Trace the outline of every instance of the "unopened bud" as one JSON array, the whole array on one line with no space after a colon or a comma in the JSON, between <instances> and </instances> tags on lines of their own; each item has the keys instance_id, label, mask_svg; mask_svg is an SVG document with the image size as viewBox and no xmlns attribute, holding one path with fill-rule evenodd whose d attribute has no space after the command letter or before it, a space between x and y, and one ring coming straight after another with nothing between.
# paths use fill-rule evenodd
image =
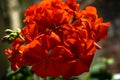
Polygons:
<instances>
[{"instance_id":1,"label":"unopened bud","mask_svg":"<svg viewBox=\"0 0 120 80\"><path fill-rule=\"evenodd\" d=\"M9 37L8 42L10 43L12 42L17 38L13 37Z\"/></svg>"},{"instance_id":2,"label":"unopened bud","mask_svg":"<svg viewBox=\"0 0 120 80\"><path fill-rule=\"evenodd\" d=\"M20 30L19 29L15 31L14 31L10 29L7 29L5 30L6 36L3 37L2 40L4 42L12 43L17 37L20 38L24 43L25 40L24 39L20 34Z\"/></svg>"},{"instance_id":3,"label":"unopened bud","mask_svg":"<svg viewBox=\"0 0 120 80\"><path fill-rule=\"evenodd\" d=\"M13 32L14 31L10 29L6 29L5 32L7 34L9 34Z\"/></svg>"},{"instance_id":4,"label":"unopened bud","mask_svg":"<svg viewBox=\"0 0 120 80\"><path fill-rule=\"evenodd\" d=\"M3 37L2 40L3 42L7 42L10 36L8 35L7 35Z\"/></svg>"},{"instance_id":5,"label":"unopened bud","mask_svg":"<svg viewBox=\"0 0 120 80\"><path fill-rule=\"evenodd\" d=\"M19 35L15 32L13 33L12 34L11 32L10 37L15 37L15 38Z\"/></svg>"}]
</instances>

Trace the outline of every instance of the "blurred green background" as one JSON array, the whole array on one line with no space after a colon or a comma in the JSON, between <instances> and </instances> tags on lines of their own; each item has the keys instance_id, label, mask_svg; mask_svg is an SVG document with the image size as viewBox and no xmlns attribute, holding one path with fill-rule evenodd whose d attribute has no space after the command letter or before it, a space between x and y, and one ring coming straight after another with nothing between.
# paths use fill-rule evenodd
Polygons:
<instances>
[{"instance_id":1,"label":"blurred green background","mask_svg":"<svg viewBox=\"0 0 120 80\"><path fill-rule=\"evenodd\" d=\"M120 35L120 0L77 0L78 3L80 3L80 8L83 9L87 6L89 5L96 6L99 16L104 18L104 21L109 21L111 22L111 26L109 29L108 39L100 44L103 48L99 51L97 51L92 65L91 68L90 72L77 77L74 77L69 80L113 80L120 80L120 78L118 79L113 78L113 76L117 77L116 76L116 74L120 74ZM0 38L2 38L4 34L4 30L8 28L15 30L19 28L21 28L25 25L22 21L24 18L24 13L25 11L30 5L35 4L39 4L40 0L0 0ZM6 56L4 54L4 50L7 46L8 48L10 44L4 43L0 41L0 80L42 80L42 78L38 78L36 75L31 72L30 67L25 67L21 69L16 72L11 71L9 67L9 63ZM63 78L61 77L54 79L50 77L49 77L45 79L48 80L62 80ZM120 77L120 75L117 76L118 77Z\"/></svg>"}]
</instances>

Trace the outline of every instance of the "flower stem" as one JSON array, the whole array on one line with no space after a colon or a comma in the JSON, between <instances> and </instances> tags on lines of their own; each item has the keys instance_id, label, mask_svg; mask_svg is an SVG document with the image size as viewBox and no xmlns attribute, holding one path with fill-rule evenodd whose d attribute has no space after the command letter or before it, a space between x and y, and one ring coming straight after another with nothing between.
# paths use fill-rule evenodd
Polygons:
<instances>
[{"instance_id":1,"label":"flower stem","mask_svg":"<svg viewBox=\"0 0 120 80\"><path fill-rule=\"evenodd\" d=\"M25 41L25 40L19 33L19 37L24 43Z\"/></svg>"}]
</instances>

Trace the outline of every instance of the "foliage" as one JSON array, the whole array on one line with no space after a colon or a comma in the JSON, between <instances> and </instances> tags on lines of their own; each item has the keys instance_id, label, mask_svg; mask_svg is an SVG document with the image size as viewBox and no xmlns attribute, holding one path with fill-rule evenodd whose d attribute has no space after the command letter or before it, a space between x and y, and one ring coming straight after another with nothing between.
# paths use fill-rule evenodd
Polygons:
<instances>
[{"instance_id":1,"label":"foliage","mask_svg":"<svg viewBox=\"0 0 120 80\"><path fill-rule=\"evenodd\" d=\"M3 76L3 80L33 80L33 72L32 72L30 67L24 67L15 72L11 70L11 68L8 69L7 74Z\"/></svg>"}]
</instances>

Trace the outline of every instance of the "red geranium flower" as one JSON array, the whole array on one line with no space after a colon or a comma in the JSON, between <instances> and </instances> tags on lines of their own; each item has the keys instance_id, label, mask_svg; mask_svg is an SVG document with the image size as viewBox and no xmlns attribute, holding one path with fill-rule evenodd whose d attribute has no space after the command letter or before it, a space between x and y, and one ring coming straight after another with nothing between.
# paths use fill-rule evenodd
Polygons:
<instances>
[{"instance_id":1,"label":"red geranium flower","mask_svg":"<svg viewBox=\"0 0 120 80\"><path fill-rule=\"evenodd\" d=\"M23 67L25 64L24 63L23 56L22 58L23 54L24 46L22 45L23 43L18 37L12 44L13 49L12 47L12 49L6 48L5 50L5 54L8 55L9 60L11 63L11 67L13 71L14 69L14 71L18 69L19 67Z\"/></svg>"},{"instance_id":2,"label":"red geranium flower","mask_svg":"<svg viewBox=\"0 0 120 80\"><path fill-rule=\"evenodd\" d=\"M84 10L79 10L79 6L76 2L75 0L67 0L65 3L60 0L44 0L38 5L34 5L27 9L25 16L24 22L28 24L22 29L21 34L25 41L23 44L21 41L18 41L18 37L13 43L15 43L12 49L13 50L6 49L6 52L11 54L9 60L11 61L11 65L14 66L13 70L15 70L19 67L26 66L24 65L32 66L32 69L38 76L43 77L51 76L54 77L63 76L64 78L68 78L74 76L76 76L88 71L93 58L95 52L97 48L101 48L100 47L97 43L99 41L106 38L107 34L108 27L111 23L104 23L102 22L102 18L98 18L97 11L95 7L89 6Z\"/></svg>"}]
</instances>

